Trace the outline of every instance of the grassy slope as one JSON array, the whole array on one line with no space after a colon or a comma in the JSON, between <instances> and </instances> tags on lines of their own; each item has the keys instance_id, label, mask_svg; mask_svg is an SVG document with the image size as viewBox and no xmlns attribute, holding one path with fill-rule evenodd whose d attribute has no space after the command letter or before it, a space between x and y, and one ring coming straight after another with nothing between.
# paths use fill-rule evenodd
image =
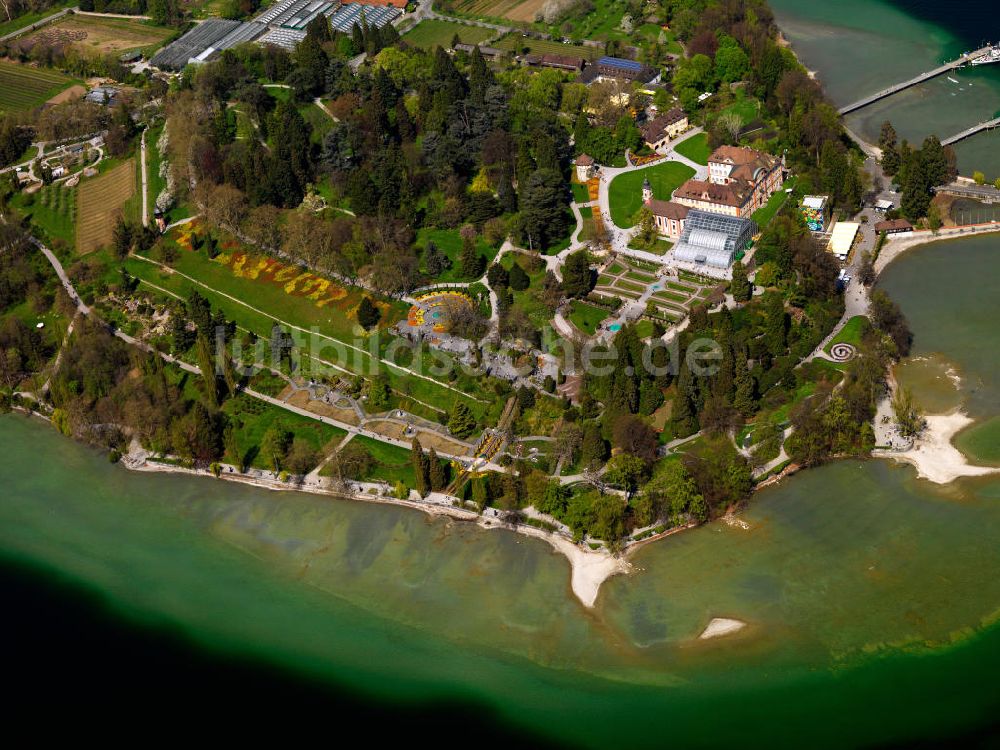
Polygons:
<instances>
[{"instance_id":1,"label":"grassy slope","mask_svg":"<svg viewBox=\"0 0 1000 750\"><path fill-rule=\"evenodd\" d=\"M195 289L239 325L264 337L269 337L275 317L308 329L315 326L318 333L317 344L321 349L316 354L343 367L367 375L372 361L370 356L348 349L343 357L339 357L332 342L323 337L354 343L353 324L342 315L318 308L309 300L284 294L280 286L235 277L222 265L209 261L203 254L181 251L176 265L177 269L211 287L241 300L245 300L260 312L197 285L177 275L163 272L159 267L137 259L127 260L127 269L132 275L186 298ZM408 375L400 370L386 366L381 369L387 374L391 387L443 410L450 409L456 400L463 399L476 415L483 412L483 404L427 380ZM397 314L401 314L406 306L396 303Z\"/></svg>"},{"instance_id":2,"label":"grassy slope","mask_svg":"<svg viewBox=\"0 0 1000 750\"><path fill-rule=\"evenodd\" d=\"M0 23L0 36L2 36L26 27L42 19L52 15L67 7L75 7L76 1L67 1L37 12L26 13L16 17L11 20Z\"/></svg>"},{"instance_id":3,"label":"grassy slope","mask_svg":"<svg viewBox=\"0 0 1000 750\"><path fill-rule=\"evenodd\" d=\"M260 454L258 450L263 436L272 425L277 423L308 443L317 452L345 435L347 431L260 401L244 395L240 395L227 401L223 406L223 411L231 417L236 433L238 445L245 455L249 452L252 466L268 470L272 469L270 459ZM223 461L237 463L238 457L227 454Z\"/></svg>"}]
</instances>

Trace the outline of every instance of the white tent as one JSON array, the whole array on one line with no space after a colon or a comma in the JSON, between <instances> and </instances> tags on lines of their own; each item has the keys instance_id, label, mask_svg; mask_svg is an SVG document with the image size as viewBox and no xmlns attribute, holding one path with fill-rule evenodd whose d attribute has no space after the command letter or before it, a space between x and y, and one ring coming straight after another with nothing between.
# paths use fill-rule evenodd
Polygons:
<instances>
[{"instance_id":1,"label":"white tent","mask_svg":"<svg viewBox=\"0 0 1000 750\"><path fill-rule=\"evenodd\" d=\"M839 222L834 225L831 235L828 247L830 251L841 259L846 259L854 242L856 236L860 228L860 224L855 222Z\"/></svg>"}]
</instances>

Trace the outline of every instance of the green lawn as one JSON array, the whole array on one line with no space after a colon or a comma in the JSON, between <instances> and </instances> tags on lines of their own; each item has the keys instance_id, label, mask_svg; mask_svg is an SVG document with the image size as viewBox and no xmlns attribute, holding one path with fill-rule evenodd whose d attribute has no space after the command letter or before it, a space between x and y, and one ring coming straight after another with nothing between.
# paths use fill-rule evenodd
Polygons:
<instances>
[{"instance_id":1,"label":"green lawn","mask_svg":"<svg viewBox=\"0 0 1000 750\"><path fill-rule=\"evenodd\" d=\"M797 180L793 177L787 180L782 189L772 195L765 205L753 213L751 218L756 222L761 230L765 228L784 204L788 197L792 193L784 192L788 189L794 190Z\"/></svg>"},{"instance_id":2,"label":"green lawn","mask_svg":"<svg viewBox=\"0 0 1000 750\"><path fill-rule=\"evenodd\" d=\"M654 326L653 322L647 319L642 319L636 323L635 328L637 335L641 340L652 336L654 330Z\"/></svg>"},{"instance_id":3,"label":"green lawn","mask_svg":"<svg viewBox=\"0 0 1000 750\"><path fill-rule=\"evenodd\" d=\"M147 154L147 180L149 217L151 222L156 199L159 194L165 186L166 180L159 174L162 157L156 145L166 123L160 122L150 128L146 134Z\"/></svg>"},{"instance_id":4,"label":"green lawn","mask_svg":"<svg viewBox=\"0 0 1000 750\"><path fill-rule=\"evenodd\" d=\"M330 115L323 111L313 103L309 103L300 106L298 109L303 118L311 127L311 132L310 141L316 144L321 144L324 136L333 126L334 122Z\"/></svg>"},{"instance_id":5,"label":"green lawn","mask_svg":"<svg viewBox=\"0 0 1000 750\"><path fill-rule=\"evenodd\" d=\"M62 184L45 186L33 194L17 193L11 200L12 205L30 218L32 226L51 241L60 241L70 248L74 247L76 227L76 189L64 187Z\"/></svg>"},{"instance_id":6,"label":"green lawn","mask_svg":"<svg viewBox=\"0 0 1000 750\"><path fill-rule=\"evenodd\" d=\"M594 334L599 324L611 314L609 310L577 301L571 302L571 311L568 319L579 329L589 335Z\"/></svg>"},{"instance_id":7,"label":"green lawn","mask_svg":"<svg viewBox=\"0 0 1000 750\"><path fill-rule=\"evenodd\" d=\"M360 481L371 480L382 480L392 484L399 481L409 488L414 488L416 484L413 468L411 450L383 442L364 436L357 436L351 439L350 445L363 448L374 461L373 467L362 477L354 477ZM442 464L448 464L446 460L440 459Z\"/></svg>"},{"instance_id":8,"label":"green lawn","mask_svg":"<svg viewBox=\"0 0 1000 750\"><path fill-rule=\"evenodd\" d=\"M735 112L741 119L742 124L746 126L758 117L758 106L759 102L756 98L748 96L744 93L740 92L735 102L722 110L720 114L727 112Z\"/></svg>"},{"instance_id":9,"label":"green lawn","mask_svg":"<svg viewBox=\"0 0 1000 750\"><path fill-rule=\"evenodd\" d=\"M614 283L615 289L620 289L638 293L644 292L647 286L645 285L638 284L623 280L621 278Z\"/></svg>"},{"instance_id":10,"label":"green lawn","mask_svg":"<svg viewBox=\"0 0 1000 750\"><path fill-rule=\"evenodd\" d=\"M711 150L708 145L707 134L703 132L693 136L681 142L673 148L676 152L701 165L707 165Z\"/></svg>"},{"instance_id":11,"label":"green lawn","mask_svg":"<svg viewBox=\"0 0 1000 750\"><path fill-rule=\"evenodd\" d=\"M633 217L642 204L642 187L644 180L649 179L655 199L668 200L679 185L694 175L694 170L682 163L667 161L649 167L621 174L614 178L609 187L609 195L611 218L615 225L624 228L633 227Z\"/></svg>"},{"instance_id":12,"label":"green lawn","mask_svg":"<svg viewBox=\"0 0 1000 750\"><path fill-rule=\"evenodd\" d=\"M634 281L648 284L654 281L655 277L652 275L633 270L630 270L625 273L624 278L631 281Z\"/></svg>"},{"instance_id":13,"label":"green lawn","mask_svg":"<svg viewBox=\"0 0 1000 750\"><path fill-rule=\"evenodd\" d=\"M493 36L497 33L490 29L434 19L422 20L401 38L413 46L429 49L439 46L447 49L451 47L453 37L457 34L463 43L472 44L480 44Z\"/></svg>"},{"instance_id":14,"label":"green lawn","mask_svg":"<svg viewBox=\"0 0 1000 750\"><path fill-rule=\"evenodd\" d=\"M859 315L853 317L848 320L840 331L823 350L829 354L833 346L840 343L848 343L856 348L860 346L862 334L866 326L867 317Z\"/></svg>"},{"instance_id":15,"label":"green lawn","mask_svg":"<svg viewBox=\"0 0 1000 750\"><path fill-rule=\"evenodd\" d=\"M601 48L596 48L577 45L568 45L557 41L526 38L519 33L512 33L503 37L492 45L499 49L509 51L515 54L519 54L526 49L528 53L539 54L555 54L578 57L592 61L602 54Z\"/></svg>"},{"instance_id":16,"label":"green lawn","mask_svg":"<svg viewBox=\"0 0 1000 750\"><path fill-rule=\"evenodd\" d=\"M685 295L669 291L664 290L653 294L654 298L662 300L681 302L682 303L686 301L689 297L689 295Z\"/></svg>"},{"instance_id":17,"label":"green lawn","mask_svg":"<svg viewBox=\"0 0 1000 750\"><path fill-rule=\"evenodd\" d=\"M684 292L691 294L699 291L697 287L690 286L676 282L667 282L666 287L672 289Z\"/></svg>"},{"instance_id":18,"label":"green lawn","mask_svg":"<svg viewBox=\"0 0 1000 750\"><path fill-rule=\"evenodd\" d=\"M430 239L451 261L451 267L445 271L438 277L432 279L430 283L441 283L472 280L462 275L461 265L459 261L463 242L458 229L447 229L421 228L417 234L416 245L423 250ZM479 253L486 261L486 265L491 264L499 249L491 247L481 237L477 237L476 246Z\"/></svg>"},{"instance_id":19,"label":"green lawn","mask_svg":"<svg viewBox=\"0 0 1000 750\"><path fill-rule=\"evenodd\" d=\"M551 325L553 310L544 302L545 292L543 283L545 275L545 267L543 266L537 270L528 274L530 282L528 289L513 292L514 306L522 310L532 323L540 330ZM509 272L516 258L520 266L527 271L528 259L517 253L507 253L500 262Z\"/></svg>"},{"instance_id":20,"label":"green lawn","mask_svg":"<svg viewBox=\"0 0 1000 750\"><path fill-rule=\"evenodd\" d=\"M292 432L294 436L303 439L318 452L333 441L347 435L346 431L305 416L294 413L243 394L224 402L223 410L230 418L235 430L238 445L250 464L258 468L269 470L273 468L270 458L259 454L259 447L264 435L272 425L277 424ZM239 457L226 454L224 461L230 463L238 463Z\"/></svg>"},{"instance_id":21,"label":"green lawn","mask_svg":"<svg viewBox=\"0 0 1000 750\"><path fill-rule=\"evenodd\" d=\"M586 203L590 202L589 190L585 184L577 182L572 182L571 186L574 202L579 203Z\"/></svg>"}]
</instances>

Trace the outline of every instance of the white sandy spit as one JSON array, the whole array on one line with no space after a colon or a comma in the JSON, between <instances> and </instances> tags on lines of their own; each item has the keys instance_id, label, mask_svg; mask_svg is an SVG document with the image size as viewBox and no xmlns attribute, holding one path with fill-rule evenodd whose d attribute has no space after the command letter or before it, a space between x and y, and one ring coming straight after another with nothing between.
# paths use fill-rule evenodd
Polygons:
<instances>
[{"instance_id":1,"label":"white sandy spit","mask_svg":"<svg viewBox=\"0 0 1000 750\"><path fill-rule=\"evenodd\" d=\"M585 607L592 608L596 601L601 584L613 575L629 572L630 564L621 558L614 556L603 550L594 551L586 550L562 537L554 535L544 535L542 537L569 559L571 566L571 587L573 592Z\"/></svg>"},{"instance_id":2,"label":"white sandy spit","mask_svg":"<svg viewBox=\"0 0 1000 750\"><path fill-rule=\"evenodd\" d=\"M740 631L748 624L740 620L728 618L713 618L703 632L699 636L700 641L724 636Z\"/></svg>"},{"instance_id":3,"label":"white sandy spit","mask_svg":"<svg viewBox=\"0 0 1000 750\"><path fill-rule=\"evenodd\" d=\"M876 454L912 464L917 470L918 476L938 484L947 484L961 477L981 476L1000 472L1000 468L977 466L969 463L968 459L952 443L953 436L974 421L961 411L957 410L948 414L926 416L927 427L909 450L898 452L880 451Z\"/></svg>"}]
</instances>

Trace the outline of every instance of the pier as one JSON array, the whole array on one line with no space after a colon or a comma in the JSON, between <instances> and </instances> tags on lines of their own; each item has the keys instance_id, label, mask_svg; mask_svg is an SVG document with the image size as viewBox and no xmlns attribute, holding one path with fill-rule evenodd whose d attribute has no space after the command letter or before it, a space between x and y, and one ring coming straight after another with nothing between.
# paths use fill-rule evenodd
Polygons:
<instances>
[{"instance_id":1,"label":"pier","mask_svg":"<svg viewBox=\"0 0 1000 750\"><path fill-rule=\"evenodd\" d=\"M942 145L950 145L976 134L983 131L1000 127L1000 118L996 118L991 120L982 122L947 138L941 141Z\"/></svg>"},{"instance_id":2,"label":"pier","mask_svg":"<svg viewBox=\"0 0 1000 750\"><path fill-rule=\"evenodd\" d=\"M964 54L956 60L929 71L924 72L913 78L882 90L876 93L840 108L839 113L844 115L867 106L916 85L968 64L972 60L988 53L993 49L990 45L978 50Z\"/></svg>"}]
</instances>

